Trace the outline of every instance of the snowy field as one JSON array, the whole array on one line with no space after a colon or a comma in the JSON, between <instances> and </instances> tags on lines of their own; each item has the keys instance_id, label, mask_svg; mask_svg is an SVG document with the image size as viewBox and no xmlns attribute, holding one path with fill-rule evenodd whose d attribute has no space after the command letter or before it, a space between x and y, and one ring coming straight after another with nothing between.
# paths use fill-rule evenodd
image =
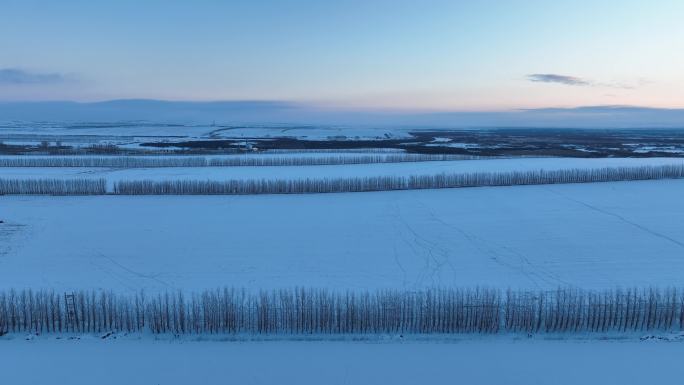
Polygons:
<instances>
[{"instance_id":1,"label":"snowy field","mask_svg":"<svg viewBox=\"0 0 684 385\"><path fill-rule=\"evenodd\" d=\"M338 126L327 127L323 126L311 126L309 127L256 127L216 128L210 132L211 136L217 138L296 138L304 140L344 140L348 139L357 140L400 139L412 138L408 129L392 128L354 127Z\"/></svg>"},{"instance_id":2,"label":"snowy field","mask_svg":"<svg viewBox=\"0 0 684 385\"><path fill-rule=\"evenodd\" d=\"M684 264L684 180L405 191L347 194L236 196L0 196L0 280L0 289L109 290L125 294L182 290L186 293L226 286L257 290L301 287L326 288L335 290L414 289L437 287L483 287L548 290L564 287L583 289L613 289L617 287L682 287ZM144 333L127 335L42 335L10 334L0 337L0 378L12 378L12 384L288 384L549 384L587 384L616 385L668 383L679 375L684 333L641 341L642 334L628 332L623 335L508 335L486 336L471 335L275 336L260 339L244 336L187 336L177 339ZM592 159L556 158L516 158L408 163L315 166L197 167L117 169L113 168L0 168L0 178L106 178L110 188L117 181L148 179L165 180L287 179L427 175L447 173L547 170L681 164L684 158L614 158ZM358 153L322 153L248 154L241 157L314 157L357 156Z\"/></svg>"},{"instance_id":3,"label":"snowy field","mask_svg":"<svg viewBox=\"0 0 684 385\"><path fill-rule=\"evenodd\" d=\"M208 160L219 159L270 158L317 158L346 157L353 158L361 156L390 157L405 153L404 151L387 149L382 151L376 150L351 149L342 151L338 150L334 151L314 150L289 150L249 152L234 154L166 155L77 155L64 156L58 155L0 155L0 159L35 159L68 158L80 159L87 158L116 158L171 159L203 158ZM675 160L680 158L670 158Z\"/></svg>"},{"instance_id":4,"label":"snowy field","mask_svg":"<svg viewBox=\"0 0 684 385\"><path fill-rule=\"evenodd\" d=\"M2 378L12 378L12 385L79 384L121 385L176 384L316 384L390 384L394 385L447 384L489 385L494 384L519 385L544 384L626 385L641 384L676 384L681 375L681 358L684 354L684 344L633 340L593 341L571 340L567 341L521 340L487 338L437 343L413 342L315 342L307 341L215 342L129 340L101 340L98 336L83 340L0 340Z\"/></svg>"},{"instance_id":5,"label":"snowy field","mask_svg":"<svg viewBox=\"0 0 684 385\"><path fill-rule=\"evenodd\" d=\"M541 289L569 286L587 289L623 286L681 286L684 268L684 199L684 180L383 192L375 193L268 196L129 196L61 197L11 196L0 197L0 265L0 288L108 289L130 292L144 289L151 291L175 289L192 290L229 286L263 289L299 286L345 289L410 288L437 286L483 286Z\"/></svg>"},{"instance_id":6,"label":"snowy field","mask_svg":"<svg viewBox=\"0 0 684 385\"><path fill-rule=\"evenodd\" d=\"M208 125L163 124L148 122L123 122L100 123L76 122L37 122L19 121L9 122L0 122L0 133L4 136L9 137L13 135L18 136L36 135L53 136L58 140L73 137L102 137L106 139L121 137L194 137L201 137L210 133L213 129Z\"/></svg>"},{"instance_id":7,"label":"snowy field","mask_svg":"<svg viewBox=\"0 0 684 385\"><path fill-rule=\"evenodd\" d=\"M357 140L362 139L367 140L405 138L412 138L408 131L420 131L421 128L404 129L392 128L329 126L256 125L252 126L213 126L209 124L157 124L146 122L124 122L116 123L72 123L0 122L0 134L7 136L13 135L24 136L28 134L34 135L53 136L59 140L63 137L77 136L128 137L136 137L142 141L151 137L166 138L181 137L185 139L192 138L219 138L223 139L238 138L296 138L304 140L351 139Z\"/></svg>"}]
</instances>

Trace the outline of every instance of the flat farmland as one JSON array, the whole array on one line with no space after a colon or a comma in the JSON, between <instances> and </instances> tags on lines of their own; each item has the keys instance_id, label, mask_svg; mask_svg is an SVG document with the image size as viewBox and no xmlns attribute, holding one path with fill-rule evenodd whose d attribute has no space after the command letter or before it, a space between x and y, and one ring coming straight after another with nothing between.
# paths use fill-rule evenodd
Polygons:
<instances>
[{"instance_id":1,"label":"flat farmland","mask_svg":"<svg viewBox=\"0 0 684 385\"><path fill-rule=\"evenodd\" d=\"M564 286L588 289L681 285L684 268L684 200L684 180L382 192L373 193L266 196L120 196L70 197L0 196L0 265L0 288L103 289L126 292L138 291L193 290L230 286L257 290L297 286L360 290L380 288L469 287L479 286L546 290Z\"/></svg>"},{"instance_id":2,"label":"flat farmland","mask_svg":"<svg viewBox=\"0 0 684 385\"><path fill-rule=\"evenodd\" d=\"M679 377L684 344L662 342L574 340L514 340L505 338L446 341L429 343L418 341L388 342L318 341L255 341L245 342L166 340L116 340L93 337L79 340L8 340L0 344L4 364L3 375L13 377L12 384L23 385L60 383L91 385L94 377L101 385L146 385L152 383L175 385L194 383L211 384L239 383L244 384L345 384L372 385L383 383L398 385L467 383L473 385L507 384L514 385L544 384L550 382L560 385L589 384L613 385L666 384ZM43 370L35 370L35 361L41 362ZM77 371L72 368L74 361L82 365Z\"/></svg>"}]
</instances>

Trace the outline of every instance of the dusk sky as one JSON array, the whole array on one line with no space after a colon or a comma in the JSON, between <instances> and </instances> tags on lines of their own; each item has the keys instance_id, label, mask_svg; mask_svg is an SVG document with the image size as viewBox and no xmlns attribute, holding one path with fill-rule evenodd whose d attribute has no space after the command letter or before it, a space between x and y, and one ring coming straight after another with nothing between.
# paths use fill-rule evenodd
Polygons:
<instances>
[{"instance_id":1,"label":"dusk sky","mask_svg":"<svg viewBox=\"0 0 684 385\"><path fill-rule=\"evenodd\" d=\"M311 103L338 107L457 111L600 105L626 105L674 108L684 108L684 0L507 1L319 1L313 0L253 1L64 1L0 0L0 101L68 100L89 101L128 98L180 100L273 100Z\"/></svg>"}]
</instances>

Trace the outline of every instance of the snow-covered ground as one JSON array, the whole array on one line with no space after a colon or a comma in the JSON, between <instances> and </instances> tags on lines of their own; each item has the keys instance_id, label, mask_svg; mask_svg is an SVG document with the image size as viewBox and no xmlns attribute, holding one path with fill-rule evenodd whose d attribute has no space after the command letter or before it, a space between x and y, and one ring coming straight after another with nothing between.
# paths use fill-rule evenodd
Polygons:
<instances>
[{"instance_id":1,"label":"snow-covered ground","mask_svg":"<svg viewBox=\"0 0 684 385\"><path fill-rule=\"evenodd\" d=\"M412 138L408 129L391 128L387 128L332 126L313 126L309 127L245 127L222 129L216 129L211 132L212 137L229 138L267 138L276 137L280 138L285 137L302 139L307 140L362 140L395 139Z\"/></svg>"},{"instance_id":2,"label":"snow-covered ground","mask_svg":"<svg viewBox=\"0 0 684 385\"><path fill-rule=\"evenodd\" d=\"M597 385L676 384L681 376L681 359L684 354L684 344L633 340L593 341L572 340L568 341L487 338L435 343L413 341L400 343L392 342L269 341L255 342L140 340L104 340L92 338L79 340L48 340L0 339L1 377L12 379L12 385L79 384L119 385L178 384L316 384L390 384L394 385L449 384L488 385L495 384L518 385L543 384L566 385L572 384Z\"/></svg>"},{"instance_id":3,"label":"snow-covered ground","mask_svg":"<svg viewBox=\"0 0 684 385\"><path fill-rule=\"evenodd\" d=\"M53 155L0 155L0 159L45 159L64 158L75 159L94 158L98 159L107 158L115 158L174 159L201 158L210 160L215 159L241 159L248 158L252 159L275 158L325 158L323 159L342 157L348 157L355 158L367 156L380 157L392 157L405 153L404 151L388 149L381 150L363 149L350 149L348 150L286 150L270 151L248 152L236 154L207 154L195 155L191 154L185 155L134 155L130 156L126 155L71 155L67 156ZM680 158L670 158L675 160Z\"/></svg>"},{"instance_id":4,"label":"snow-covered ground","mask_svg":"<svg viewBox=\"0 0 684 385\"><path fill-rule=\"evenodd\" d=\"M124 122L102 123L74 122L0 122L0 135L7 137L33 135L52 136L59 141L70 137L97 136L114 138L119 137L138 137L142 140L146 137L204 137L217 128L209 125L179 124L163 124L148 122Z\"/></svg>"},{"instance_id":5,"label":"snow-covered ground","mask_svg":"<svg viewBox=\"0 0 684 385\"><path fill-rule=\"evenodd\" d=\"M514 158L507 159L467 160L343 165L309 166L201 167L113 169L109 168L41 168L33 167L23 168L8 167L0 168L0 178L105 178L109 183L110 191L114 182L125 180L172 180L291 179L355 177L392 176L427 175L443 173L494 172L501 171L554 170L580 168L585 169L608 167L635 166L673 164L684 164L684 158L607 158L595 159L573 158Z\"/></svg>"},{"instance_id":6,"label":"snow-covered ground","mask_svg":"<svg viewBox=\"0 0 684 385\"><path fill-rule=\"evenodd\" d=\"M586 289L622 286L681 286L684 269L684 180L410 191L346 194L247 196L137 196L62 197L0 196L0 263L0 288L111 289L122 291L181 289L186 290L231 286L261 289L299 286L328 287L341 289L410 288L432 286L484 286L527 288L555 288L559 286L574 286Z\"/></svg>"},{"instance_id":7,"label":"snow-covered ground","mask_svg":"<svg viewBox=\"0 0 684 385\"><path fill-rule=\"evenodd\" d=\"M237 126L233 127L221 126L213 126L209 124L159 124L147 122L124 122L117 123L64 123L0 122L0 135L4 136L47 135L54 136L56 140L67 139L71 136L85 136L134 137L138 140L143 141L152 137L171 139L175 137L186 139L193 138L241 139L254 138L295 138L305 140L366 140L412 138L408 131L421 131L420 127L408 129L396 128L333 126L308 126L274 125Z\"/></svg>"}]
</instances>

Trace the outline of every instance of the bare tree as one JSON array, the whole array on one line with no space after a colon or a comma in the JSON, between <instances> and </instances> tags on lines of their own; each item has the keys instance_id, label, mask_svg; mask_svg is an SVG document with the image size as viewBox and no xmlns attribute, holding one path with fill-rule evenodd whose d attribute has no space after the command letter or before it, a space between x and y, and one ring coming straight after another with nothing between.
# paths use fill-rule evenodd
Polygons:
<instances>
[{"instance_id":1,"label":"bare tree","mask_svg":"<svg viewBox=\"0 0 684 385\"><path fill-rule=\"evenodd\" d=\"M144 294L120 295L109 292L78 292L74 294L75 317L67 316L68 306L59 293L51 290L33 291L29 290L0 292L0 334L18 332L45 333L68 333L75 332L98 333L113 331L185 334L253 334L258 335L359 334L554 333L591 333L649 331L679 331L684 325L684 295L674 288L589 291L566 289L544 292L485 289L428 289L420 291L380 290L371 292L333 291L324 289L302 288L249 292L245 290L225 288L187 295L182 292L162 293L148 297Z\"/></svg>"},{"instance_id":2,"label":"bare tree","mask_svg":"<svg viewBox=\"0 0 684 385\"><path fill-rule=\"evenodd\" d=\"M539 170L504 172L484 172L411 176L392 176L304 179L271 179L214 181L186 180L172 180L160 181L152 180L120 181L114 184L114 193L124 195L223 195L327 193L449 188L574 183L581 183L684 178L684 164L656 166L624 167L589 169Z\"/></svg>"},{"instance_id":3,"label":"bare tree","mask_svg":"<svg viewBox=\"0 0 684 385\"><path fill-rule=\"evenodd\" d=\"M274 157L266 156L249 157L243 156L217 157L175 156L176 157L155 156L137 157L129 156L24 156L0 158L0 167L104 167L127 168L180 167L220 167L259 166L296 166L364 164L413 162L446 161L481 159L485 157L475 156L447 154L397 154L390 153L386 154L364 154L352 156L329 155L325 156ZM57 142L56 146L61 148L61 143Z\"/></svg>"},{"instance_id":4,"label":"bare tree","mask_svg":"<svg viewBox=\"0 0 684 385\"><path fill-rule=\"evenodd\" d=\"M83 178L81 179L0 179L0 195L9 194L38 195L101 195L106 193L106 179L87 179Z\"/></svg>"}]
</instances>

